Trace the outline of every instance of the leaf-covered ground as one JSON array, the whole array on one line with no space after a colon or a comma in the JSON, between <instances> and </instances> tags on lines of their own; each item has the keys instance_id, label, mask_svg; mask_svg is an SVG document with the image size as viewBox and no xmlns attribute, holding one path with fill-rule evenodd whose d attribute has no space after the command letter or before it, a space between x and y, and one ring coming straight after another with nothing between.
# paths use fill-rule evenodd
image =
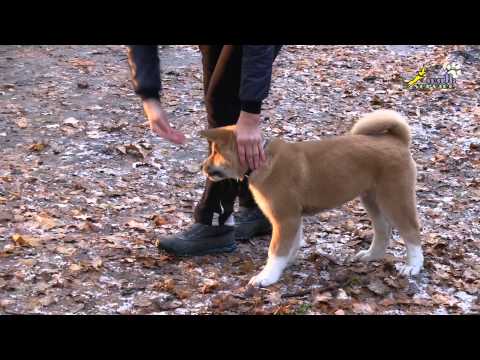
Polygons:
<instances>
[{"instance_id":1,"label":"leaf-covered ground","mask_svg":"<svg viewBox=\"0 0 480 360\"><path fill-rule=\"evenodd\" d=\"M394 108L408 117L413 131L413 154L418 166L418 208L423 228L425 269L417 278L407 279L397 276L396 267L404 261L405 249L396 232L385 261L366 264L351 261L353 253L368 247L372 237L371 224L358 200L305 220L306 247L302 247L298 262L285 272L280 282L266 289L246 290L247 281L265 264L269 239L265 237L239 244L238 250L230 254L179 259L157 251L154 240L185 228L192 222L192 209L202 192L204 179L197 169L207 150L205 142L195 134L206 125L199 54L196 46L168 46L161 49L163 72L163 101L176 126L188 134L189 142L180 148L153 136L146 125L139 100L132 91L124 46L1 46L0 51L0 314L32 313L49 314L452 314L479 313L480 257L480 105L480 51L478 47L444 46L285 46L275 64L273 85L263 113L266 137L279 136L289 140L319 139L346 133L361 114L380 107ZM440 67L445 61L461 63L462 72L455 89L419 91L404 89L402 77L411 77L423 65Z\"/></svg>"}]
</instances>

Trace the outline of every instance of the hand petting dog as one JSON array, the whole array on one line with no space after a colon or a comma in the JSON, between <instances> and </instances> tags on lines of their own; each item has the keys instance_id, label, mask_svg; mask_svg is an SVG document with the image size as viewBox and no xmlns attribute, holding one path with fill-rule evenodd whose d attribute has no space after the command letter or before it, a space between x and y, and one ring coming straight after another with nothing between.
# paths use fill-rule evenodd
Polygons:
<instances>
[{"instance_id":1,"label":"hand petting dog","mask_svg":"<svg viewBox=\"0 0 480 360\"><path fill-rule=\"evenodd\" d=\"M242 111L236 125L236 136L239 159L242 166L247 166L252 170L256 170L264 163L265 159L262 142L262 135L260 127L260 115Z\"/></svg>"}]
</instances>

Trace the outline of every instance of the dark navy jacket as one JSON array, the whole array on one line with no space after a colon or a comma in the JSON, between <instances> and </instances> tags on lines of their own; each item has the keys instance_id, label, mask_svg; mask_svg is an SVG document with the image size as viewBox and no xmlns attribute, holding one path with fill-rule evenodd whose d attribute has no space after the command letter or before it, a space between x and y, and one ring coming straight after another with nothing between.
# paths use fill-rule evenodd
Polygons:
<instances>
[{"instance_id":1,"label":"dark navy jacket","mask_svg":"<svg viewBox=\"0 0 480 360\"><path fill-rule=\"evenodd\" d=\"M254 113L259 113L261 108L262 101L267 97L270 88L272 71L272 65L276 57L280 50L281 45L242 45L242 58L241 81L239 96L241 103L242 110ZM152 98L159 98L159 93L161 89L160 70L160 65L157 46L131 45L128 52L129 63L131 68L133 83L135 92L143 99Z\"/></svg>"}]
</instances>

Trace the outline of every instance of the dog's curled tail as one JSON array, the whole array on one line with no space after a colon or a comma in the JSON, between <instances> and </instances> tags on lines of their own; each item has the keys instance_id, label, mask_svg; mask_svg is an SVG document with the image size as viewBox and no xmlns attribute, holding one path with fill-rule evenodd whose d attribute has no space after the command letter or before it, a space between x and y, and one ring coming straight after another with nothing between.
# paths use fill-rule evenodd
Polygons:
<instances>
[{"instance_id":1,"label":"dog's curled tail","mask_svg":"<svg viewBox=\"0 0 480 360\"><path fill-rule=\"evenodd\" d=\"M351 131L351 134L356 135L379 135L387 133L396 137L402 141L405 145L409 146L411 141L411 135L409 126L406 120L398 113L396 111L383 109L374 111L365 115L356 122Z\"/></svg>"}]
</instances>

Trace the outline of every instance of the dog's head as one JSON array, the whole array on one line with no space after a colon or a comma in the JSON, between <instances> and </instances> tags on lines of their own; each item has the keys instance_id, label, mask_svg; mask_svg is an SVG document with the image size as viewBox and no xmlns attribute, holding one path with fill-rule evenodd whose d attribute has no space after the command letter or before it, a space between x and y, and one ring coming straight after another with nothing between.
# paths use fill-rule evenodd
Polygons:
<instances>
[{"instance_id":1,"label":"dog's head","mask_svg":"<svg viewBox=\"0 0 480 360\"><path fill-rule=\"evenodd\" d=\"M214 128L206 130L200 132L200 136L207 138L210 142L211 146L211 152L208 158L202 163L202 171L211 181L220 181L226 179L242 179L248 169L240 164L237 147L235 132L235 126L226 126L224 127Z\"/></svg>"}]
</instances>

